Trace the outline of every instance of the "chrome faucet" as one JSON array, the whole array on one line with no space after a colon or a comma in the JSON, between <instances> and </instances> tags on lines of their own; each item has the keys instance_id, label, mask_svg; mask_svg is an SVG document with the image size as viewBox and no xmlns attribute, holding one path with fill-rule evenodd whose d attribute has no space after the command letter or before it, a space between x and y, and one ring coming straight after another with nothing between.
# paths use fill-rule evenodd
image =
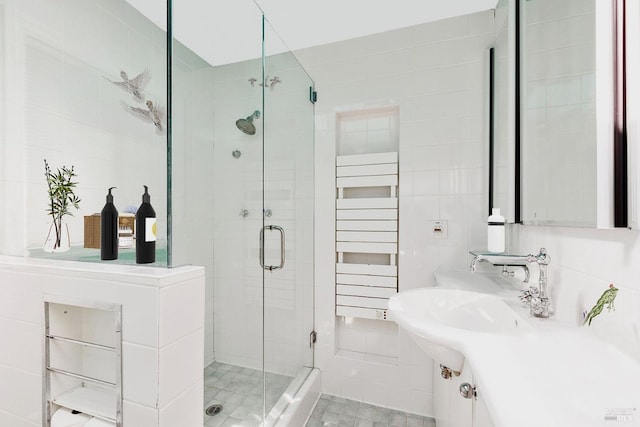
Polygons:
<instances>
[{"instance_id":1,"label":"chrome faucet","mask_svg":"<svg viewBox=\"0 0 640 427\"><path fill-rule=\"evenodd\" d=\"M530 314L536 317L547 318L549 317L549 307L550 303L547 291L547 267L550 261L550 259L545 248L541 248L539 254L533 256L533 261L537 262L539 269L538 289L531 287L529 289L529 298L525 290L521 296L521 300L528 304L530 308Z\"/></svg>"},{"instance_id":2,"label":"chrome faucet","mask_svg":"<svg viewBox=\"0 0 640 427\"><path fill-rule=\"evenodd\" d=\"M528 261L528 256L492 254L478 254L473 259L470 266L470 272L477 272L477 263L484 261L490 262L494 266L503 266L502 277L514 277L514 271L508 271L507 267L521 267L524 271L525 277L523 281L525 283L529 283L530 273L527 263Z\"/></svg>"},{"instance_id":3,"label":"chrome faucet","mask_svg":"<svg viewBox=\"0 0 640 427\"><path fill-rule=\"evenodd\" d=\"M550 261L550 258L545 248L541 248L538 254L520 255L480 254L475 256L470 265L470 270L474 273L477 269L477 264L483 261L487 261L496 266L503 266L503 276L510 276L514 273L506 271L506 266L517 266L525 269L525 278L524 282L527 283L529 278L529 269L527 264L532 263L537 263L539 267L539 272L538 289L532 286L523 292L519 299L530 307L530 314L535 317L548 318L550 304L547 292L547 267Z\"/></svg>"}]
</instances>

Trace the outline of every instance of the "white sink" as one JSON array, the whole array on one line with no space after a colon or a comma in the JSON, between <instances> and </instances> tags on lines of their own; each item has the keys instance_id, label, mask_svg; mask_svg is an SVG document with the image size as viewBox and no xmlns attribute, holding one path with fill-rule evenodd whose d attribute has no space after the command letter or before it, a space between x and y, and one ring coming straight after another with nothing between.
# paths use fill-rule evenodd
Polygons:
<instances>
[{"instance_id":1,"label":"white sink","mask_svg":"<svg viewBox=\"0 0 640 427\"><path fill-rule=\"evenodd\" d=\"M402 292L390 298L389 311L391 319L407 330L422 350L435 361L456 371L461 371L464 363L464 348L469 340L476 340L483 334L518 334L532 329L530 325L499 297L491 295L456 289L428 288L421 288Z\"/></svg>"}]
</instances>

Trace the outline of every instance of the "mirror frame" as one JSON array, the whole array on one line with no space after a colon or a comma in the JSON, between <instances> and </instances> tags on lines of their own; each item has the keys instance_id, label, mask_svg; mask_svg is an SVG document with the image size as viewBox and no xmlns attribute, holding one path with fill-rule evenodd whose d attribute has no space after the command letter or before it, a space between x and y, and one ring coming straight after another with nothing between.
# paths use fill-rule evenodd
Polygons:
<instances>
[{"instance_id":1,"label":"mirror frame","mask_svg":"<svg viewBox=\"0 0 640 427\"><path fill-rule=\"evenodd\" d=\"M636 218L635 207L629 205L630 191L637 191L636 185L629 183L630 168L628 163L630 159L627 132L627 104L631 104L626 98L626 70L625 33L627 16L625 0L612 0L608 1L596 1L596 35L597 75L596 92L602 101L597 103L597 217L594 228L625 228L640 221ZM522 130L521 126L522 112L521 106L524 101L523 89L521 84L522 50L522 16L521 3L526 0L507 0L509 23L513 31L508 38L513 41L513 66L512 71L514 78L513 90L515 98L513 124L515 129L513 142L515 154L513 169L513 192L508 196L513 198L513 203L509 202L513 209L513 215L505 215L507 222L528 225L536 225L523 219L521 210L523 196L521 192L522 168L523 162L521 146ZM494 127L495 53L490 53L489 146L490 159L489 164L489 213L493 204L494 192L493 176L495 164L493 159L495 131ZM559 226L572 226L569 224L551 224L544 225Z\"/></svg>"},{"instance_id":2,"label":"mirror frame","mask_svg":"<svg viewBox=\"0 0 640 427\"><path fill-rule=\"evenodd\" d=\"M488 215L490 215L494 206L495 193L494 189L495 181L495 163L494 158L496 146L496 89L499 79L506 78L507 104L501 108L507 112L506 123L502 124L507 126L507 139L506 144L509 148L507 155L509 159L508 172L507 206L499 206L507 223L521 223L521 215L520 172L521 168L520 141L520 120L519 65L519 35L518 30L520 17L518 0L505 0L496 7L496 15L506 8L507 54L507 69L506 76L499 76L496 72L496 43L488 50L488 85L489 89L488 116L489 162L488 173ZM501 23L496 25L495 31L497 36L502 27L498 28Z\"/></svg>"}]
</instances>

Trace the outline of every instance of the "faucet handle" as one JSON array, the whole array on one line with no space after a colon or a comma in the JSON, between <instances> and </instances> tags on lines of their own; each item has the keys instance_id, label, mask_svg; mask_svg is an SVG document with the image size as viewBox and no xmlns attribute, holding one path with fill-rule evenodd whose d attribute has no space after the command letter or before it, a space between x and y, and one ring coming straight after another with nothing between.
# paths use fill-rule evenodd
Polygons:
<instances>
[{"instance_id":1,"label":"faucet handle","mask_svg":"<svg viewBox=\"0 0 640 427\"><path fill-rule=\"evenodd\" d=\"M545 297L540 298L536 297L531 299L530 306L530 312L533 316L538 317L545 317L543 318L549 317L549 313L548 308L550 304L549 299Z\"/></svg>"},{"instance_id":2,"label":"faucet handle","mask_svg":"<svg viewBox=\"0 0 640 427\"><path fill-rule=\"evenodd\" d=\"M544 249L544 247L540 249L539 253L536 257L538 263L540 264L544 264L546 265L550 263L550 258L545 247Z\"/></svg>"},{"instance_id":3,"label":"faucet handle","mask_svg":"<svg viewBox=\"0 0 640 427\"><path fill-rule=\"evenodd\" d=\"M519 296L519 300L524 304L522 305L530 306L532 301L532 300L537 299L539 298L540 292L538 288L533 286L531 286L526 289L522 290L520 295Z\"/></svg>"},{"instance_id":4,"label":"faucet handle","mask_svg":"<svg viewBox=\"0 0 640 427\"><path fill-rule=\"evenodd\" d=\"M544 296L542 296L540 290L537 288L532 286L522 291L519 297L524 306L528 306L530 309L530 314L536 317L549 317L549 310L550 302L548 298Z\"/></svg>"}]
</instances>

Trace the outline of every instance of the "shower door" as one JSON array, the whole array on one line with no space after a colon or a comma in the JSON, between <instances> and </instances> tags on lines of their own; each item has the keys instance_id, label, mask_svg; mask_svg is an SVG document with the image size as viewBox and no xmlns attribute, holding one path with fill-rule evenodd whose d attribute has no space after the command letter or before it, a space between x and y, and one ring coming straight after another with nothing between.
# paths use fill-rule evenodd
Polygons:
<instances>
[{"instance_id":1,"label":"shower door","mask_svg":"<svg viewBox=\"0 0 640 427\"><path fill-rule=\"evenodd\" d=\"M313 346L311 342L313 328L314 276L313 261L314 251L314 110L309 95L313 82L265 18L264 22L263 97L264 124L263 139L263 203L262 254L264 310L264 346L265 400L267 414L285 390L289 396L294 395L313 365ZM277 406L285 406L284 398Z\"/></svg>"},{"instance_id":2,"label":"shower door","mask_svg":"<svg viewBox=\"0 0 640 427\"><path fill-rule=\"evenodd\" d=\"M205 419L212 425L256 425L266 418L264 425L271 426L305 379L313 364L313 349L309 339L313 329L314 127L313 106L308 97L313 83L292 54L265 20L253 0L235 0L231 2L207 2L194 16L188 2L173 2L174 34L171 85L172 104L171 187L171 266L186 264L204 265L206 270L204 366L204 407L212 409ZM218 43L229 38L229 26L242 28L243 37L230 43ZM195 33L202 39L209 40L210 51L189 42L189 35Z\"/></svg>"}]
</instances>

